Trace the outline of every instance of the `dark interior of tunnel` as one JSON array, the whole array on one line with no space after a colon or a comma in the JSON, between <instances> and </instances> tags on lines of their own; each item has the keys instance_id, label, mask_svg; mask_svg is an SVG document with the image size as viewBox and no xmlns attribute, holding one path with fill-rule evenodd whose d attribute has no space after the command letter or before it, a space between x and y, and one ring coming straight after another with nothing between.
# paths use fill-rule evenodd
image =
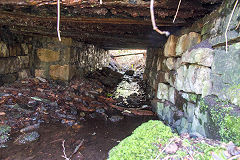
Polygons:
<instances>
[{"instance_id":1,"label":"dark interior of tunnel","mask_svg":"<svg viewBox=\"0 0 240 160\"><path fill-rule=\"evenodd\" d=\"M217 146L223 146L227 158L231 158L240 154L239 121L240 112L239 85L239 14L239 1L229 0L123 0L0 0L0 160L53 160L57 159L74 160L91 160L146 159L149 153L152 159L202 159L197 155L212 156L214 160L218 157ZM142 145L135 146L130 149L121 149L132 145L125 138L135 133L135 129L142 124L153 121L160 122L171 131L167 141L156 136L153 142L148 140ZM152 147L144 149L144 154L135 153L135 148L142 147ZM153 2L154 16L153 20L151 13L151 2ZM161 34L161 31L169 31L170 35ZM147 133L154 133L155 125L152 130L147 130ZM184 146L184 141L189 141L190 146ZM229 48L229 56L223 56ZM129 150L134 151L126 158ZM202 149L211 146L212 150ZM157 29L153 27L155 20ZM197 146L201 141L204 145Z\"/></svg>"}]
</instances>

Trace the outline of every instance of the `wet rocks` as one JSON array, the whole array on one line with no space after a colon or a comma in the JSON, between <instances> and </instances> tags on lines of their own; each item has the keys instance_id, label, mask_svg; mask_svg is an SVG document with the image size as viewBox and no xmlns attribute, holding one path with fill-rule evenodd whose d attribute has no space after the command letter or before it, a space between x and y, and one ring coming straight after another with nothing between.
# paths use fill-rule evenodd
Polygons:
<instances>
[{"instance_id":1,"label":"wet rocks","mask_svg":"<svg viewBox=\"0 0 240 160\"><path fill-rule=\"evenodd\" d=\"M9 136L11 131L11 127L7 125L0 125L0 148L3 148L8 146L3 143L5 143L9 140Z\"/></svg>"},{"instance_id":2,"label":"wet rocks","mask_svg":"<svg viewBox=\"0 0 240 160\"><path fill-rule=\"evenodd\" d=\"M16 144L20 144L18 145L25 144L26 144L37 140L40 136L38 132L34 131L33 132L27 133L24 134L19 136L14 142Z\"/></svg>"},{"instance_id":3,"label":"wet rocks","mask_svg":"<svg viewBox=\"0 0 240 160\"><path fill-rule=\"evenodd\" d=\"M28 132L39 128L40 127L40 123L36 123L38 124L31 125L21 129L20 132L25 133L23 132Z\"/></svg>"},{"instance_id":4,"label":"wet rocks","mask_svg":"<svg viewBox=\"0 0 240 160\"><path fill-rule=\"evenodd\" d=\"M120 83L123 77L123 75L121 73L114 71L111 69L107 67L103 67L102 70L98 70L92 73L87 76L89 78L97 79L98 80L104 85L108 87L112 88L116 87L118 83Z\"/></svg>"},{"instance_id":5,"label":"wet rocks","mask_svg":"<svg viewBox=\"0 0 240 160\"><path fill-rule=\"evenodd\" d=\"M122 116L115 115L113 116L112 116L108 119L112 122L117 122L121 120L123 120L124 117Z\"/></svg>"}]
</instances>

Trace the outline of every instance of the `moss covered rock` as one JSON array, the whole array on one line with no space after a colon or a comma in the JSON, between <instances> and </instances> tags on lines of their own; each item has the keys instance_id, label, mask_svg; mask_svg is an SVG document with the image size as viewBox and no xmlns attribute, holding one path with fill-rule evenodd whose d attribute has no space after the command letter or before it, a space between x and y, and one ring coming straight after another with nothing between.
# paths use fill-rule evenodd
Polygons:
<instances>
[{"instance_id":1,"label":"moss covered rock","mask_svg":"<svg viewBox=\"0 0 240 160\"><path fill-rule=\"evenodd\" d=\"M171 131L170 127L165 126L161 121L153 120L151 120L146 123L145 123L140 126L135 130L134 131L132 135L126 138L122 141L115 147L109 152L109 156L108 160L135 160L152 159L156 158L156 157L159 151L158 148L159 147L155 144L158 143L160 139L161 140L161 144L164 145L168 142L168 140L174 136L175 136Z\"/></svg>"}]
</instances>

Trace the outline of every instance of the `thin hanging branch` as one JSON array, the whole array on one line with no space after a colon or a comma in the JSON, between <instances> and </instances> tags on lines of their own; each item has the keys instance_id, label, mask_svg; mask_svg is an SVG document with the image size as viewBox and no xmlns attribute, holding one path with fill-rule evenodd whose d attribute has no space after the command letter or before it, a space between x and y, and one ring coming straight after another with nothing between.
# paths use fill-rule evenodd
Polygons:
<instances>
[{"instance_id":1,"label":"thin hanging branch","mask_svg":"<svg viewBox=\"0 0 240 160\"><path fill-rule=\"evenodd\" d=\"M166 34L164 35L168 36L171 34L167 31L163 31L159 30L157 26L156 25L154 13L154 0L151 0L150 6L150 10L151 18L153 29L154 30L161 34Z\"/></svg>"},{"instance_id":2,"label":"thin hanging branch","mask_svg":"<svg viewBox=\"0 0 240 160\"><path fill-rule=\"evenodd\" d=\"M57 32L59 41L61 41L60 30L60 0L58 0L57 3L57 11L58 9L57 14Z\"/></svg>"},{"instance_id":3,"label":"thin hanging branch","mask_svg":"<svg viewBox=\"0 0 240 160\"><path fill-rule=\"evenodd\" d=\"M173 20L173 23L175 23L176 18L181 4L181 0L179 0L179 2L176 13Z\"/></svg>"},{"instance_id":4,"label":"thin hanging branch","mask_svg":"<svg viewBox=\"0 0 240 160\"><path fill-rule=\"evenodd\" d=\"M225 38L226 44L225 48L226 46L226 52L228 52L228 39L227 34L231 20L234 12L238 3L238 0L236 0L235 4L229 19L225 33Z\"/></svg>"},{"instance_id":5,"label":"thin hanging branch","mask_svg":"<svg viewBox=\"0 0 240 160\"><path fill-rule=\"evenodd\" d=\"M104 3L102 1L102 0L100 0L100 4Z\"/></svg>"}]
</instances>

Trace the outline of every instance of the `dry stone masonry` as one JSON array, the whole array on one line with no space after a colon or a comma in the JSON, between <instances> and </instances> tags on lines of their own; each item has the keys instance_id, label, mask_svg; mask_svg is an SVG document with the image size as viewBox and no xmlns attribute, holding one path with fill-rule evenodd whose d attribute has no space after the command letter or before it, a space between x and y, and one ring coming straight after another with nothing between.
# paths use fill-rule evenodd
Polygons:
<instances>
[{"instance_id":1,"label":"dry stone masonry","mask_svg":"<svg viewBox=\"0 0 240 160\"><path fill-rule=\"evenodd\" d=\"M26 46L28 45L24 43L20 44L8 44L8 43L1 40L0 43L0 85L4 83L6 83L13 82L19 78L20 79L28 77L30 73L29 68L29 55L28 55L30 48L31 50L31 46Z\"/></svg>"},{"instance_id":2,"label":"dry stone masonry","mask_svg":"<svg viewBox=\"0 0 240 160\"><path fill-rule=\"evenodd\" d=\"M98 48L98 47L80 42L75 41L70 38L65 38L63 37L60 43L57 38L42 36L24 37L20 34L18 40L14 40L13 38L9 38L10 40L6 41L0 39L0 84L13 82L18 79L22 79L31 76L39 77L56 80L60 80L67 81L71 80L73 76L83 76L86 72L95 70L96 69L108 65L109 56L106 50Z\"/></svg>"},{"instance_id":3,"label":"dry stone masonry","mask_svg":"<svg viewBox=\"0 0 240 160\"><path fill-rule=\"evenodd\" d=\"M89 45L82 42L78 42L74 41L70 38L63 38L60 43L57 38L42 37L40 40L37 36L34 42L36 42L36 47L34 52L35 58L34 60L35 64L35 77L41 77L49 79L67 81L71 80L73 76L81 76L87 72L92 71L96 69L107 65L109 57L107 52L103 49L98 48L93 45Z\"/></svg>"},{"instance_id":4,"label":"dry stone masonry","mask_svg":"<svg viewBox=\"0 0 240 160\"><path fill-rule=\"evenodd\" d=\"M240 137L239 124L240 114L239 110L240 102L240 44L239 40L240 36L239 31L236 27L239 23L240 13L240 5L238 5L230 26L230 30L228 34L229 38L229 44L228 53L226 53L224 45L225 45L224 32L226 28L226 24L230 16L230 6L233 6L234 1L229 1L222 4L220 8L210 15L198 21L190 28L182 30L176 35L171 35L165 44L164 48L148 49L147 53L146 68L144 76L149 85L149 96L153 99L152 104L160 119L164 120L168 124L179 133L183 133L187 132L194 137L206 136L212 138L218 138L226 141L231 140L236 142L240 142Z\"/></svg>"}]
</instances>

